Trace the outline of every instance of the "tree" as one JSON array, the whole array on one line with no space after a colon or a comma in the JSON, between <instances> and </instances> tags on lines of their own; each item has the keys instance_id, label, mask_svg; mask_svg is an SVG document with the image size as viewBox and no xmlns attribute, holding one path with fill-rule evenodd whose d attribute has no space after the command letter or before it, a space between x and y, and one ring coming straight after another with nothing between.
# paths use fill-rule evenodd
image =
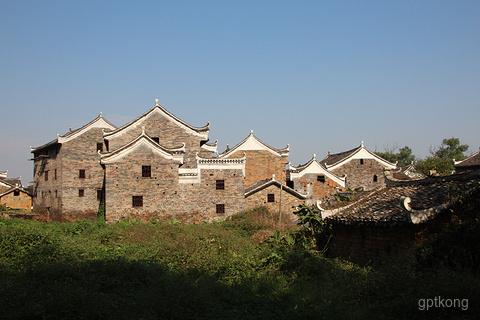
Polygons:
<instances>
[{"instance_id":1,"label":"tree","mask_svg":"<svg viewBox=\"0 0 480 320\"><path fill-rule=\"evenodd\" d=\"M454 170L454 160L458 161L463 160L467 157L463 154L468 150L469 145L461 145L459 139L453 137L449 139L443 139L442 144L437 148L430 150L431 155L422 160L419 160L416 165L417 170L424 174L429 175L434 170L438 174L442 175L451 174Z\"/></svg>"},{"instance_id":2,"label":"tree","mask_svg":"<svg viewBox=\"0 0 480 320\"><path fill-rule=\"evenodd\" d=\"M389 148L388 145L384 147L385 151L386 152L375 152L377 155L390 162L395 163L397 162L397 166L401 167L405 166L415 161L415 157L412 153L412 149L410 147L406 146L402 148L399 149L398 153L395 153L395 151L398 147L395 143L393 148Z\"/></svg>"}]
</instances>

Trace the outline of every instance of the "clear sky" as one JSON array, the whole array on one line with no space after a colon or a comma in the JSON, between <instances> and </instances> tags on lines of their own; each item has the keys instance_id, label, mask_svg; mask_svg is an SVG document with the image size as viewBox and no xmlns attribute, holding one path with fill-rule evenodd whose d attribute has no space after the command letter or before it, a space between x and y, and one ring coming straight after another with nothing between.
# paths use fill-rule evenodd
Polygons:
<instances>
[{"instance_id":1,"label":"clear sky","mask_svg":"<svg viewBox=\"0 0 480 320\"><path fill-rule=\"evenodd\" d=\"M384 146L409 146L417 157L423 158L445 138L455 137L470 147L469 152L476 152L480 146L480 0L426 1L283 1L279 0L205 1L46 1L0 0L0 171L8 170L8 178L21 177L25 185L32 180L33 165L29 146L39 146L92 120L102 111L105 118L119 127L153 107L156 99L169 111L195 127L211 122L210 141L219 140L219 152L242 141L253 129L256 136L274 147L281 148L290 145L290 160L295 165L307 162L314 153L321 159L330 151L334 153L358 147L362 140L371 151L384 151Z\"/></svg>"}]
</instances>

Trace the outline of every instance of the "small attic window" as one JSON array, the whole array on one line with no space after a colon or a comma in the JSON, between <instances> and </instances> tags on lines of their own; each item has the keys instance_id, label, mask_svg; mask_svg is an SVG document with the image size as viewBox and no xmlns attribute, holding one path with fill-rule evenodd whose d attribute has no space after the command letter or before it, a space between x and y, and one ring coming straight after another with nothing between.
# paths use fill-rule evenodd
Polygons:
<instances>
[{"instance_id":1,"label":"small attic window","mask_svg":"<svg viewBox=\"0 0 480 320\"><path fill-rule=\"evenodd\" d=\"M325 176L323 175L318 175L317 177L317 181L324 183L326 180L325 181Z\"/></svg>"},{"instance_id":2,"label":"small attic window","mask_svg":"<svg viewBox=\"0 0 480 320\"><path fill-rule=\"evenodd\" d=\"M159 137L152 137L151 139L158 144L159 144Z\"/></svg>"},{"instance_id":3,"label":"small attic window","mask_svg":"<svg viewBox=\"0 0 480 320\"><path fill-rule=\"evenodd\" d=\"M378 178L377 175L374 175L373 178L373 182L378 182Z\"/></svg>"},{"instance_id":4,"label":"small attic window","mask_svg":"<svg viewBox=\"0 0 480 320\"><path fill-rule=\"evenodd\" d=\"M360 165L364 165L364 159L360 159Z\"/></svg>"},{"instance_id":5,"label":"small attic window","mask_svg":"<svg viewBox=\"0 0 480 320\"><path fill-rule=\"evenodd\" d=\"M267 202L271 203L275 202L275 194L267 194Z\"/></svg>"},{"instance_id":6,"label":"small attic window","mask_svg":"<svg viewBox=\"0 0 480 320\"><path fill-rule=\"evenodd\" d=\"M216 190L223 190L225 189L225 185L224 180L216 180Z\"/></svg>"},{"instance_id":7,"label":"small attic window","mask_svg":"<svg viewBox=\"0 0 480 320\"><path fill-rule=\"evenodd\" d=\"M142 177L151 177L151 166L142 166Z\"/></svg>"},{"instance_id":8,"label":"small attic window","mask_svg":"<svg viewBox=\"0 0 480 320\"><path fill-rule=\"evenodd\" d=\"M20 195L20 191L18 190L14 190L13 195L15 196L19 196Z\"/></svg>"},{"instance_id":9,"label":"small attic window","mask_svg":"<svg viewBox=\"0 0 480 320\"><path fill-rule=\"evenodd\" d=\"M102 142L98 142L97 145L96 149L98 149L96 150L102 152L103 150L103 144Z\"/></svg>"}]
</instances>

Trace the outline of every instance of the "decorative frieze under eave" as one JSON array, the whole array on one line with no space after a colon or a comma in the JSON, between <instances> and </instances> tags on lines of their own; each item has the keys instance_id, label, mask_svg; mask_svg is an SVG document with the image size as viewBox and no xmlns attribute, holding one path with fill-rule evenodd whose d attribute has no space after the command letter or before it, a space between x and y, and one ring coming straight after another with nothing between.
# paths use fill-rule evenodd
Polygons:
<instances>
[{"instance_id":1,"label":"decorative frieze under eave","mask_svg":"<svg viewBox=\"0 0 480 320\"><path fill-rule=\"evenodd\" d=\"M277 156L288 157L289 153L289 144L283 149L277 149L270 146L256 137L253 133L253 130L251 130L250 135L234 147L232 148L227 148L223 153L219 154L219 158L227 158L237 151L247 151L262 150L267 151Z\"/></svg>"},{"instance_id":2,"label":"decorative frieze under eave","mask_svg":"<svg viewBox=\"0 0 480 320\"><path fill-rule=\"evenodd\" d=\"M290 180L293 181L297 180L308 174L323 175L328 178L337 183L340 187L345 187L345 183L346 177L340 177L334 174L329 171L316 160L316 155L314 154L312 159L304 165L297 167L292 166L289 162L289 168Z\"/></svg>"},{"instance_id":3,"label":"decorative frieze under eave","mask_svg":"<svg viewBox=\"0 0 480 320\"><path fill-rule=\"evenodd\" d=\"M214 158L204 158L200 157L197 152L196 156L197 166L196 168L179 168L179 183L201 183L201 170L241 170L244 177L245 177L245 172L246 154L241 158L224 159Z\"/></svg>"},{"instance_id":4,"label":"decorative frieze under eave","mask_svg":"<svg viewBox=\"0 0 480 320\"><path fill-rule=\"evenodd\" d=\"M208 136L210 129L209 127L210 123L208 122L205 126L201 127L195 127L187 123L174 115L168 111L162 106L158 104L158 100L157 98L155 106L145 113L132 121L117 129L113 131L104 133L104 138L108 140L122 135L129 131L134 129L143 124L147 119L153 115L160 115L168 120L177 126L183 129L188 133L192 135L197 136L203 140L208 140Z\"/></svg>"},{"instance_id":5,"label":"decorative frieze under eave","mask_svg":"<svg viewBox=\"0 0 480 320\"><path fill-rule=\"evenodd\" d=\"M172 148L167 148L160 145L153 140L145 134L145 128L143 128L141 135L131 142L124 146L118 149L108 153L103 154L99 152L100 156L100 160L101 164L107 164L114 163L120 160L129 154L135 152L141 148L148 148L152 152L166 159L172 160L181 164L183 164L184 160L185 148L185 143L182 147Z\"/></svg>"}]
</instances>

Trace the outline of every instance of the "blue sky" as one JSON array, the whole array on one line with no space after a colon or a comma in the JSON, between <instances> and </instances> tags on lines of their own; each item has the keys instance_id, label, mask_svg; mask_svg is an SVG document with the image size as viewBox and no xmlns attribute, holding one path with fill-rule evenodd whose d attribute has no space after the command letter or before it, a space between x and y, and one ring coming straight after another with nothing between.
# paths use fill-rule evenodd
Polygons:
<instances>
[{"instance_id":1,"label":"blue sky","mask_svg":"<svg viewBox=\"0 0 480 320\"><path fill-rule=\"evenodd\" d=\"M290 144L290 160L295 165L307 162L315 152L321 159L330 151L335 153L357 147L362 140L370 150L384 151L384 146L410 146L417 157L423 158L445 138L456 137L470 146L469 152L476 152L480 146L480 1L246 1L8 1L0 0L0 171L7 170L10 178L21 176L24 185L31 181L33 168L29 146L41 145L92 120L102 111L105 118L119 127L150 109L158 98L160 104L177 116L196 127L211 122L210 141L219 140L219 151L236 144L246 137L252 129L257 137L277 148Z\"/></svg>"}]
</instances>

